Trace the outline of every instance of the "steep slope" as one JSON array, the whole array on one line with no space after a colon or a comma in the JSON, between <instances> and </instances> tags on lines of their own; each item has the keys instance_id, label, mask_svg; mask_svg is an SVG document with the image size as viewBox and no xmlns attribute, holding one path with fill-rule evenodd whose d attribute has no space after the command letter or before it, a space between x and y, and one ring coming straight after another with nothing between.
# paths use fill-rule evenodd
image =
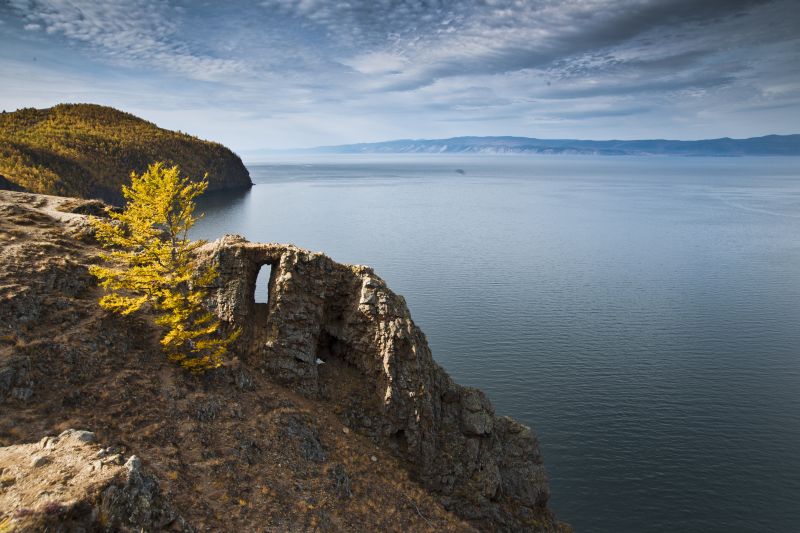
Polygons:
<instances>
[{"instance_id":1,"label":"steep slope","mask_svg":"<svg viewBox=\"0 0 800 533\"><path fill-rule=\"evenodd\" d=\"M555 522L548 508L549 486L535 435L526 427L509 418L496 416L490 401L482 391L458 385L434 361L423 332L414 323L403 298L393 293L369 267L339 264L324 255L287 245L250 243L239 237L228 236L205 246L201 252L220 272L216 297L217 314L228 323L242 329L239 352L253 367L311 397L319 397L339 406L348 425L408 462L410 470L425 487L439 495L447 508L478 525L481 530L516 531L547 529ZM254 304L255 280L260 268L270 268L268 304Z\"/></svg>"},{"instance_id":2,"label":"steep slope","mask_svg":"<svg viewBox=\"0 0 800 533\"><path fill-rule=\"evenodd\" d=\"M97 441L128 458L134 453L159 487L166 505L197 531L566 531L547 508L549 489L536 439L529 429L506 417L497 417L483 392L459 386L433 361L423 333L413 323L403 300L367 267L338 264L323 255L287 245L250 243L232 236L204 246L201 258L219 264L220 278L212 306L224 320L244 330L230 365L198 377L169 363L160 352L151 316L117 317L98 308L99 290L87 270L98 252L84 213L103 213L99 202L4 191L0 193L0 447L32 443L74 427L95 432ZM273 269L269 304L256 304L252 297L258 269L265 265ZM0 509L0 522L17 513L20 509ZM67 502L34 500L61 510Z\"/></svg>"},{"instance_id":3,"label":"steep slope","mask_svg":"<svg viewBox=\"0 0 800 533\"><path fill-rule=\"evenodd\" d=\"M120 188L128 179L132 171L141 172L152 162L160 160L179 165L183 173L197 180L208 172L209 190L249 187L251 182L248 172L237 155L220 144L199 139L183 133L166 130L132 115L112 108L89 104L63 104L47 109L26 109L0 114L0 173L6 181L31 192L88 198L98 198L115 203L121 203ZM0 188L11 188L0 180Z\"/></svg>"},{"instance_id":4,"label":"steep slope","mask_svg":"<svg viewBox=\"0 0 800 533\"><path fill-rule=\"evenodd\" d=\"M275 383L244 360L203 376L190 375L165 359L158 346L158 335L149 316L121 318L98 309L99 291L87 269L97 255L85 217L74 212L97 212L97 204L83 200L0 191L0 442L0 447L34 443L72 428L92 431L100 444L126 456L139 456L143 469L155 479L169 505L197 531L475 531L472 527L451 513L408 474L398 458L347 427L329 402L309 399ZM1 507L0 520L27 513L26 509ZM47 489L52 496L60 493L58 485Z\"/></svg>"}]
</instances>

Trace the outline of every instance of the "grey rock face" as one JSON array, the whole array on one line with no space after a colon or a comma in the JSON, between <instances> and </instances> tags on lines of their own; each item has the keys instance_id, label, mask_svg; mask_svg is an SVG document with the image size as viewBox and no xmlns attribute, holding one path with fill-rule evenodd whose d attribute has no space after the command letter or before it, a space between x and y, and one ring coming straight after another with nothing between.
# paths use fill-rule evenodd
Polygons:
<instances>
[{"instance_id":1,"label":"grey rock face","mask_svg":"<svg viewBox=\"0 0 800 533\"><path fill-rule=\"evenodd\" d=\"M481 391L457 385L433 359L424 334L413 322L403 298L393 293L369 267L339 264L324 255L287 245L250 243L238 236L227 236L200 249L201 260L215 264L220 274L210 305L227 324L243 329L239 347L249 363L309 396L330 396L349 406L343 415L349 426L383 444L411 463L422 483L439 494L452 511L494 531L527 531L557 529L547 504L550 491L536 439L530 429L510 419L496 417L492 405ZM254 303L255 280L261 267L271 268L268 304ZM342 393L345 374L358 376L359 393Z\"/></svg>"},{"instance_id":2,"label":"grey rock face","mask_svg":"<svg viewBox=\"0 0 800 533\"><path fill-rule=\"evenodd\" d=\"M318 433L309 417L296 414L281 415L281 425L284 430L284 436L289 443L297 448L302 457L307 460L319 463L325 462L326 458Z\"/></svg>"},{"instance_id":3,"label":"grey rock face","mask_svg":"<svg viewBox=\"0 0 800 533\"><path fill-rule=\"evenodd\" d=\"M0 493L0 521L4 519L9 531L115 531L128 532L151 531L192 531L191 527L171 507L163 497L155 480L143 471L139 459L132 455L123 466L119 456L104 457L99 446L93 444L94 434L87 431L68 430L55 437L46 437L37 443L16 445L0 448L0 471L4 486Z\"/></svg>"},{"instance_id":4,"label":"grey rock face","mask_svg":"<svg viewBox=\"0 0 800 533\"><path fill-rule=\"evenodd\" d=\"M33 389L34 383L30 376L31 374L31 361L29 357L25 356L13 356L0 365L0 404L9 399L16 399L25 402L33 395Z\"/></svg>"},{"instance_id":5,"label":"grey rock face","mask_svg":"<svg viewBox=\"0 0 800 533\"><path fill-rule=\"evenodd\" d=\"M97 439L93 432L82 430L69 429L61 433L58 438L60 439L65 438L72 438L82 442L88 443L93 442Z\"/></svg>"}]
</instances>

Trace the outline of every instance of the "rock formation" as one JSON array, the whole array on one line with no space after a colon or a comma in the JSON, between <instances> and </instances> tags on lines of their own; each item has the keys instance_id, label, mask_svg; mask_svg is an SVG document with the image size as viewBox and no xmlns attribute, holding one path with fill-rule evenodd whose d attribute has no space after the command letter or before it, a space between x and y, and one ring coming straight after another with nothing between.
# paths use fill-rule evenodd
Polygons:
<instances>
[{"instance_id":1,"label":"rock formation","mask_svg":"<svg viewBox=\"0 0 800 533\"><path fill-rule=\"evenodd\" d=\"M301 531L566 531L547 508L548 486L536 440L529 429L508 418L497 417L484 393L455 384L432 358L424 335L414 324L405 303L368 267L338 264L327 257L288 245L256 244L231 235L202 247L198 258L216 264L221 275L208 303L229 326L244 330L229 366L200 376L186 373L162 356L151 316L122 317L106 313L96 303L101 292L87 270L98 252L86 214L102 215L102 203L18 192L0 192L0 445L17 447L78 426L94 432L98 440L128 456L137 455L163 495L165 514L155 519L160 525L173 510L198 531L240 530ZM104 487L124 487L128 482L121 464L108 466L123 477L97 478L98 487L48 507L60 512L84 497L102 505ZM18 498L0 502L0 525L31 505L21 503L15 488L0 485L0 498ZM270 268L269 302L257 305L253 298L256 280L260 268ZM58 495L58 479L42 478L45 490ZM71 437L59 440L65 446L78 446ZM18 463L27 469L33 458Z\"/></svg>"},{"instance_id":2,"label":"rock formation","mask_svg":"<svg viewBox=\"0 0 800 533\"><path fill-rule=\"evenodd\" d=\"M442 496L447 508L487 529L516 531L554 522L547 508L548 483L535 436L526 427L507 417L498 417L482 391L457 385L433 359L423 332L414 324L402 296L394 294L370 267L338 264L326 256L287 245L249 243L240 237L227 236L202 248L202 258L215 264L220 273L212 305L224 321L243 330L240 348L250 365L308 395L319 396L345 406L342 415L351 427L388 447L409 463L422 483ZM254 303L255 284L260 267L270 268L268 304Z\"/></svg>"}]
</instances>

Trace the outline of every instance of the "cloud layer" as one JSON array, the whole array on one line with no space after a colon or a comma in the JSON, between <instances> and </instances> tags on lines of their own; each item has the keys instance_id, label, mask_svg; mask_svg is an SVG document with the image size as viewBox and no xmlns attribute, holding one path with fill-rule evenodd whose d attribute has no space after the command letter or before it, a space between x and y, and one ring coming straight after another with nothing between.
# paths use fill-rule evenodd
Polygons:
<instances>
[{"instance_id":1,"label":"cloud layer","mask_svg":"<svg viewBox=\"0 0 800 533\"><path fill-rule=\"evenodd\" d=\"M159 122L247 148L380 140L395 137L432 137L466 134L510 134L549 137L603 138L744 136L795 131L800 114L800 4L791 0L580 0L568 1L544 0L267 0L258 4L151 0L10 0L0 4L0 76L15 81L0 87L1 106L44 105L64 100L96 101L122 106Z\"/></svg>"}]
</instances>

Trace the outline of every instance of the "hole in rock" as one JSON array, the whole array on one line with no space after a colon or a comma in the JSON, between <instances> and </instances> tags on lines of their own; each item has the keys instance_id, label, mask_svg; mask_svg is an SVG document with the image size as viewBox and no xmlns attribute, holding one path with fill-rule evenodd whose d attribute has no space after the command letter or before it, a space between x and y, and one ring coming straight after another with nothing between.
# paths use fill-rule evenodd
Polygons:
<instances>
[{"instance_id":1,"label":"hole in rock","mask_svg":"<svg viewBox=\"0 0 800 533\"><path fill-rule=\"evenodd\" d=\"M390 440L393 446L401 452L406 453L408 449L408 445L407 438L405 434L405 430L399 429L390 435Z\"/></svg>"},{"instance_id":2,"label":"hole in rock","mask_svg":"<svg viewBox=\"0 0 800 533\"><path fill-rule=\"evenodd\" d=\"M270 295L270 282L272 275L272 265L262 265L259 270L256 280L254 292L254 302L257 304L268 304Z\"/></svg>"},{"instance_id":3,"label":"hole in rock","mask_svg":"<svg viewBox=\"0 0 800 533\"><path fill-rule=\"evenodd\" d=\"M266 327L268 318L269 309L269 305L274 283L275 269L273 265L265 264L260 266L256 278L253 290L253 319L257 329Z\"/></svg>"},{"instance_id":4,"label":"hole in rock","mask_svg":"<svg viewBox=\"0 0 800 533\"><path fill-rule=\"evenodd\" d=\"M350 360L352 356L352 347L344 340L338 337L324 326L319 335L316 348L316 358L324 363L316 364L320 386L319 390L322 397L343 409L342 416L349 421L351 429L366 428L370 425L362 422L372 410L377 412L382 403L376 406L371 405L379 398L373 395L373 388L359 369L354 366Z\"/></svg>"},{"instance_id":5,"label":"hole in rock","mask_svg":"<svg viewBox=\"0 0 800 533\"><path fill-rule=\"evenodd\" d=\"M344 361L347 350L347 345L339 339L331 334L327 331L324 330L320 332L317 345L317 358L327 362L332 357L336 358Z\"/></svg>"}]
</instances>

